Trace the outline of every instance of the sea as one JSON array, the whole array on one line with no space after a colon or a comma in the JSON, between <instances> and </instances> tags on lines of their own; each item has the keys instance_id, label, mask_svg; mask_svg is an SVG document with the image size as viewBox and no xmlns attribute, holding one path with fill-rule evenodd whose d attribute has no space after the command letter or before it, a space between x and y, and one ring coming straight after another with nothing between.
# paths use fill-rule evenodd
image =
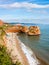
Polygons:
<instances>
[{"instance_id":1,"label":"sea","mask_svg":"<svg viewBox=\"0 0 49 65\"><path fill-rule=\"evenodd\" d=\"M33 51L37 58L41 61L41 65L49 65L49 24L39 24L27 23L22 23L20 24L25 25L29 27L30 26L39 26L40 28L41 34L38 36L29 36L26 34L22 33L18 35L20 40Z\"/></svg>"}]
</instances>

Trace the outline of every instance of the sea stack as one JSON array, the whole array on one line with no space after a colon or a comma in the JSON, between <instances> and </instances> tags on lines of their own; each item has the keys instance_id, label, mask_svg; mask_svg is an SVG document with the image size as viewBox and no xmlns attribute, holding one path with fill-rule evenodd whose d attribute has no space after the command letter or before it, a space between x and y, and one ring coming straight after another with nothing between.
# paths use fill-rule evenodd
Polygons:
<instances>
[{"instance_id":1,"label":"sea stack","mask_svg":"<svg viewBox=\"0 0 49 65\"><path fill-rule=\"evenodd\" d=\"M28 33L26 34L31 35L40 35L40 30L38 26L30 26L29 29Z\"/></svg>"}]
</instances>

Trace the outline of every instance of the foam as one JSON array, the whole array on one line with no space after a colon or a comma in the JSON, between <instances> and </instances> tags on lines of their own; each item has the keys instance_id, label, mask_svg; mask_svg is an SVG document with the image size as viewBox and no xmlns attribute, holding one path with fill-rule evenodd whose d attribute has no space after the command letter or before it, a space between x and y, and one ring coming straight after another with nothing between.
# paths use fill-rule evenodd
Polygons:
<instances>
[{"instance_id":1,"label":"foam","mask_svg":"<svg viewBox=\"0 0 49 65\"><path fill-rule=\"evenodd\" d=\"M34 54L31 49L30 49L21 42L21 47L23 51L27 58L30 65L39 65L40 64L38 60Z\"/></svg>"}]
</instances>

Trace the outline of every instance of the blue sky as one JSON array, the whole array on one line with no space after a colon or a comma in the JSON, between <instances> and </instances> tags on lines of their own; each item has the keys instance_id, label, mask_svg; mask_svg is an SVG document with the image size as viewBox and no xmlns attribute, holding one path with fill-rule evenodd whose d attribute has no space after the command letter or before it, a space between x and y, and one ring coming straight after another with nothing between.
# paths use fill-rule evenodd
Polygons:
<instances>
[{"instance_id":1,"label":"blue sky","mask_svg":"<svg viewBox=\"0 0 49 65\"><path fill-rule=\"evenodd\" d=\"M0 19L7 20L13 20L20 21L24 22L22 20L27 20L32 21L34 19L41 19L39 20L43 19L46 19L48 22L43 22L40 21L39 23L49 23L49 21L48 21L49 19L49 0L0 0ZM44 20L44 21L45 21L46 20ZM27 21L25 21L25 22L26 22ZM36 22L35 21L35 23L36 23Z\"/></svg>"}]
</instances>

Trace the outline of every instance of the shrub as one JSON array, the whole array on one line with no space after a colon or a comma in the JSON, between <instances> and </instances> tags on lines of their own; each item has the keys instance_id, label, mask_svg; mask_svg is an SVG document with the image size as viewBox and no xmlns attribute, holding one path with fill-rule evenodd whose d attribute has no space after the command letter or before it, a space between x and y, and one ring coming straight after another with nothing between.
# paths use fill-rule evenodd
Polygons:
<instances>
[{"instance_id":1,"label":"shrub","mask_svg":"<svg viewBox=\"0 0 49 65\"><path fill-rule=\"evenodd\" d=\"M14 64L13 63L9 55L10 54L7 54L6 49L7 48L1 45L0 46L0 65L22 65L19 61L15 61L17 62Z\"/></svg>"}]
</instances>

